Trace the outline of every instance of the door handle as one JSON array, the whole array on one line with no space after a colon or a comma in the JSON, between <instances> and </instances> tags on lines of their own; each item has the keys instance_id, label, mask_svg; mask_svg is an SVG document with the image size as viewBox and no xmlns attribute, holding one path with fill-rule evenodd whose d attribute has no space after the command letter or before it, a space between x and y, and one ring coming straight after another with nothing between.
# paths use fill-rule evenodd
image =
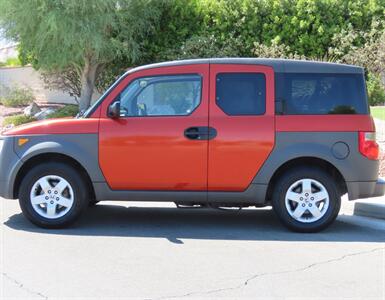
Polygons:
<instances>
[{"instance_id":1,"label":"door handle","mask_svg":"<svg viewBox=\"0 0 385 300\"><path fill-rule=\"evenodd\" d=\"M203 126L201 127L191 127L187 128L184 132L185 137L192 140L209 140L214 138L217 136L217 132L215 128Z\"/></svg>"}]
</instances>

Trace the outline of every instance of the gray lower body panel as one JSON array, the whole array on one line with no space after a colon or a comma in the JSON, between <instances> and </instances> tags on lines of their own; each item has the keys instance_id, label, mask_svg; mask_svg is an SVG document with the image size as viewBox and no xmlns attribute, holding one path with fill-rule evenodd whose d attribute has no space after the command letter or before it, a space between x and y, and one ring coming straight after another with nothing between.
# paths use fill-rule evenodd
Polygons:
<instances>
[{"instance_id":1,"label":"gray lower body panel","mask_svg":"<svg viewBox=\"0 0 385 300\"><path fill-rule=\"evenodd\" d=\"M384 195L385 193L385 181L381 179L377 180L379 181L359 182L347 182L348 194L350 200L352 200L364 198L379 197Z\"/></svg>"},{"instance_id":2,"label":"gray lower body panel","mask_svg":"<svg viewBox=\"0 0 385 300\"><path fill-rule=\"evenodd\" d=\"M8 186L9 186L8 182L4 181L0 181L0 197L7 198L7 199L12 198L13 198L11 194L10 193Z\"/></svg>"},{"instance_id":3,"label":"gray lower body panel","mask_svg":"<svg viewBox=\"0 0 385 300\"><path fill-rule=\"evenodd\" d=\"M2 139L4 144L0 152L0 197L10 199L14 198L13 192L14 188L14 184L17 172L21 168L22 162L15 152L13 146L14 141L13 137L7 137Z\"/></svg>"},{"instance_id":4,"label":"gray lower body panel","mask_svg":"<svg viewBox=\"0 0 385 300\"><path fill-rule=\"evenodd\" d=\"M169 202L188 203L213 203L227 205L233 204L254 205L260 206L265 204L265 198L267 187L267 185L261 184L251 184L248 189L242 192L216 192L194 191L121 191L111 190L106 182L96 182L94 186L96 197L98 201L104 200L129 201Z\"/></svg>"}]
</instances>

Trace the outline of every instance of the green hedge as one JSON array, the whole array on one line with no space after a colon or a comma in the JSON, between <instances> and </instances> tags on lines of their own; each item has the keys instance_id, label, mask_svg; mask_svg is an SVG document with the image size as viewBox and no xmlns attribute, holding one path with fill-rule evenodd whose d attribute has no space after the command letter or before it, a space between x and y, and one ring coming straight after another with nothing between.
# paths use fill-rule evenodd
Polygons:
<instances>
[{"instance_id":1,"label":"green hedge","mask_svg":"<svg viewBox=\"0 0 385 300\"><path fill-rule=\"evenodd\" d=\"M384 87L379 76L369 73L368 75L367 84L368 96L369 102L371 106L380 105L384 105L385 103L385 92Z\"/></svg>"},{"instance_id":2,"label":"green hedge","mask_svg":"<svg viewBox=\"0 0 385 300\"><path fill-rule=\"evenodd\" d=\"M79 107L76 105L67 105L58 109L54 112L50 114L49 114L47 118L58 118L69 117L73 117L77 115L79 111Z\"/></svg>"},{"instance_id":3,"label":"green hedge","mask_svg":"<svg viewBox=\"0 0 385 300\"><path fill-rule=\"evenodd\" d=\"M36 121L36 119L32 117L25 116L24 114L20 114L20 115L9 116L4 118L3 122L3 126L13 125L16 126L31 122Z\"/></svg>"}]
</instances>

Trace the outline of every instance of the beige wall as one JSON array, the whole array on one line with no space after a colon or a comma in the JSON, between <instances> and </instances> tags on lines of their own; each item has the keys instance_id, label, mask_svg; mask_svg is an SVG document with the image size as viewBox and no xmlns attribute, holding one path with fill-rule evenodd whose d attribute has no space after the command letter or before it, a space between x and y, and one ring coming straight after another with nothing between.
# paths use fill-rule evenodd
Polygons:
<instances>
[{"instance_id":1,"label":"beige wall","mask_svg":"<svg viewBox=\"0 0 385 300\"><path fill-rule=\"evenodd\" d=\"M4 62L9 58L14 58L18 57L18 55L17 46L15 45L10 45L12 46L8 46L0 48L0 62Z\"/></svg>"},{"instance_id":2,"label":"beige wall","mask_svg":"<svg viewBox=\"0 0 385 300\"><path fill-rule=\"evenodd\" d=\"M74 104L76 103L75 99L68 94L63 92L59 90L50 90L44 87L44 82L40 79L40 74L31 67L22 67L0 68L0 83L6 86L18 85L19 86L30 87L33 91L38 102L58 103L69 104ZM96 99L101 95L95 94L93 98Z\"/></svg>"}]
</instances>

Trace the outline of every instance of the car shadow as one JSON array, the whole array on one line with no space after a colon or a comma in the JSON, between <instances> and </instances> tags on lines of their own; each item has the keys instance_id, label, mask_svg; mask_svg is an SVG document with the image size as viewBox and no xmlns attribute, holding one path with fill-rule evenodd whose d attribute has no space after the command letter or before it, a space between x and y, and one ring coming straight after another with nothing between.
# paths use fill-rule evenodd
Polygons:
<instances>
[{"instance_id":1,"label":"car shadow","mask_svg":"<svg viewBox=\"0 0 385 300\"><path fill-rule=\"evenodd\" d=\"M128 207L116 205L107 205L103 204L88 209L77 223L70 228L54 230L41 229L28 222L21 213L12 216L3 224L11 229L44 234L68 235L77 236L109 236L155 238L165 238L176 244L183 244L183 239L233 240L268 241L296 241L305 242L309 241L328 242L385 242L384 231L366 228L337 220L327 229L317 234L305 234L291 232L281 225L271 209L257 210L240 210L186 209L179 209L167 207Z\"/></svg>"}]
</instances>

